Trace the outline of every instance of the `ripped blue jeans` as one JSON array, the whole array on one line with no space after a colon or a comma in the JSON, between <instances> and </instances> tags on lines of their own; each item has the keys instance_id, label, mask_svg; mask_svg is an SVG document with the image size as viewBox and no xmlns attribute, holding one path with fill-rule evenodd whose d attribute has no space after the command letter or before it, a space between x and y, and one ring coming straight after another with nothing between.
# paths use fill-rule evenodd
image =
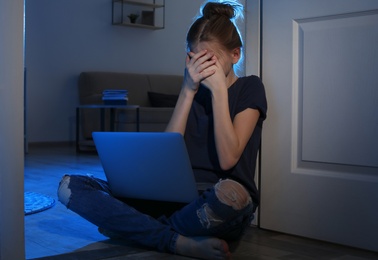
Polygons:
<instances>
[{"instance_id":1,"label":"ripped blue jeans","mask_svg":"<svg viewBox=\"0 0 378 260\"><path fill-rule=\"evenodd\" d=\"M115 233L125 239L136 242L142 245L154 248L160 251L174 253L176 252L176 242L179 234L185 236L191 237L198 236L211 236L230 241L239 239L243 233L245 228L249 225L253 218L255 209L251 200L248 200L242 209L236 209L221 202L216 195L216 190L221 181L212 188L205 191L195 200L175 211L171 215L167 216L163 215L156 218L137 210L133 207L121 200L113 196L108 186L107 182L90 176L74 175L65 175L59 185L58 194L59 200L70 209L97 226L110 232Z\"/></svg>"}]
</instances>

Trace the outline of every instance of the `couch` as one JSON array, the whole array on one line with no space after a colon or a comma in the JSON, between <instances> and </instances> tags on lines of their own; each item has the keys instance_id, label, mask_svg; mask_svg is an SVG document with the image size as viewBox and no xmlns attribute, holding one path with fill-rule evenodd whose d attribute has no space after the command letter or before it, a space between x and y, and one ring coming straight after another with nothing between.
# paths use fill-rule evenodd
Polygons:
<instances>
[{"instance_id":1,"label":"couch","mask_svg":"<svg viewBox=\"0 0 378 260\"><path fill-rule=\"evenodd\" d=\"M167 124L171 116L181 88L183 76L175 75L141 74L121 72L111 72L95 71L93 72L82 72L79 77L78 83L79 99L80 105L97 104L103 104L102 93L104 90L113 89L111 90L122 89L128 91L128 105L139 105L139 130L143 132L157 132L164 131ZM82 109L80 118L81 138L85 140L90 140L92 132L100 130L100 112L95 109ZM131 109L127 110L123 109L117 109L115 115L115 131L136 131L136 124L137 120L135 110ZM109 130L109 124L110 112L106 110L105 117L105 130Z\"/></svg>"}]
</instances>

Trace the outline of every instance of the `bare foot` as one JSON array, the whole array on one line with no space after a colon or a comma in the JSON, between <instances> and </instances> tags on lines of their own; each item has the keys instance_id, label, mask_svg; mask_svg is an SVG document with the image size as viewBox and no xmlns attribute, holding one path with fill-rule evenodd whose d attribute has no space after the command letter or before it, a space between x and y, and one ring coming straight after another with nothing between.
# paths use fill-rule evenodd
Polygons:
<instances>
[{"instance_id":1,"label":"bare foot","mask_svg":"<svg viewBox=\"0 0 378 260\"><path fill-rule=\"evenodd\" d=\"M177 241L176 246L177 254L192 257L204 259L230 259L231 254L229 250L228 245L225 241L217 238L211 237L187 237L179 235Z\"/></svg>"}]
</instances>

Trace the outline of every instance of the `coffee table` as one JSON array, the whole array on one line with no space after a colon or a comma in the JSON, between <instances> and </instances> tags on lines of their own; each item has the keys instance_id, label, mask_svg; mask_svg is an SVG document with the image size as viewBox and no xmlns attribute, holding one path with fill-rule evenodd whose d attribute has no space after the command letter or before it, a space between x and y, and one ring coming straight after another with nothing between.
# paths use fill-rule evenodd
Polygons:
<instances>
[{"instance_id":1,"label":"coffee table","mask_svg":"<svg viewBox=\"0 0 378 260\"><path fill-rule=\"evenodd\" d=\"M136 131L139 132L139 106L137 105L115 105L95 104L90 104L86 105L80 105L76 107L76 151L79 152L81 151L80 146L80 131L81 127L80 123L81 111L84 109L96 109L100 111L100 122L101 130L99 131L105 131L105 112L106 110L110 110L110 131L115 131L115 113L117 109L134 110L135 110L136 116Z\"/></svg>"}]
</instances>

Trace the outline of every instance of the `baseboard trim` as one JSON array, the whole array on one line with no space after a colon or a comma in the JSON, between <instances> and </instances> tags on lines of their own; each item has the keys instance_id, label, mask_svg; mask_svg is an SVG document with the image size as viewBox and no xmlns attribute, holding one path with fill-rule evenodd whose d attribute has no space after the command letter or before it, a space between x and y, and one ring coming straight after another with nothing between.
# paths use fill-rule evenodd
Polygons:
<instances>
[{"instance_id":1,"label":"baseboard trim","mask_svg":"<svg viewBox=\"0 0 378 260\"><path fill-rule=\"evenodd\" d=\"M74 141L54 141L52 142L29 142L28 146L31 147L47 147L51 146L58 147L56 146L63 147L71 146L74 147L76 145Z\"/></svg>"}]
</instances>

